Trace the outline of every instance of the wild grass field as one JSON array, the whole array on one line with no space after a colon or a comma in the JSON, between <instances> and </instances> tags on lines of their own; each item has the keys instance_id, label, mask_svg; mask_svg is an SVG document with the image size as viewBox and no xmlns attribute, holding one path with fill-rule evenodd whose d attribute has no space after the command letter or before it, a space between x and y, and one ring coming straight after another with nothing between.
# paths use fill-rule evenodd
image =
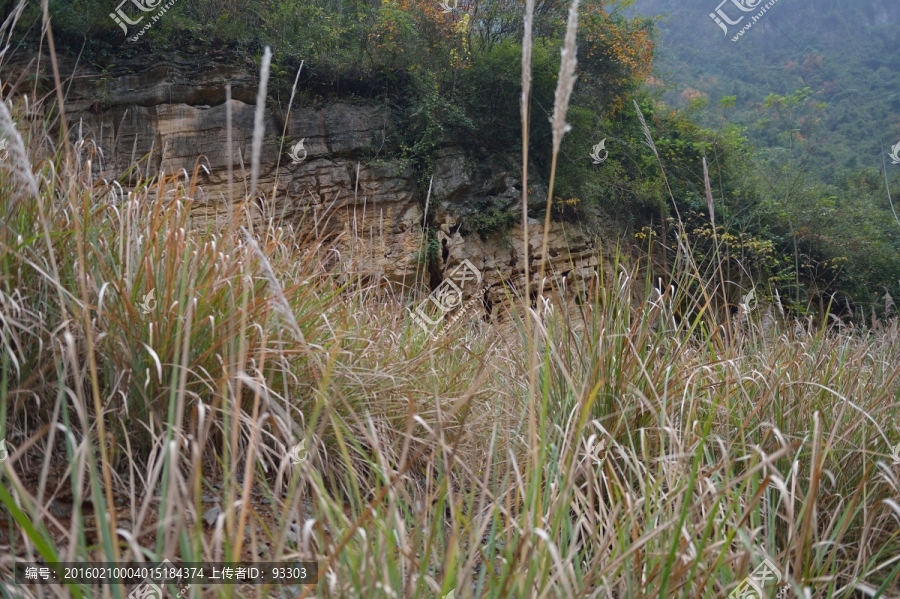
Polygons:
<instances>
[{"instance_id":1,"label":"wild grass field","mask_svg":"<svg viewBox=\"0 0 900 599\"><path fill-rule=\"evenodd\" d=\"M250 219L250 194L233 208L229 226L215 230L191 220L197 173L161 173L128 189L93 178L91 163L99 158L90 140L58 137L59 121L39 102L8 92L0 105L0 128L9 141L7 159L0 163L0 434L10 455L0 466L0 591L3 597L125 597L131 589L115 586L17 584L10 578L14 562L316 561L320 580L315 586L193 585L182 597L430 597L551 598L726 597L766 558L779 569L785 597L900 597L900 460L891 453L900 442L900 327L895 320L834 326L779 314L777 307L749 301L722 321L715 304L722 272L699 267L688 248L676 251L675 284L663 285L647 276L647 258L626 250L599 272L580 304L554 293L534 306L510 288L509 302L494 322L464 315L435 343L405 311L417 298L328 268L327 250L308 223ZM554 168L573 76L564 57L554 111ZM309 456L293 465L288 452L303 439ZM528 91L528 51L522 65Z\"/></svg>"}]
</instances>

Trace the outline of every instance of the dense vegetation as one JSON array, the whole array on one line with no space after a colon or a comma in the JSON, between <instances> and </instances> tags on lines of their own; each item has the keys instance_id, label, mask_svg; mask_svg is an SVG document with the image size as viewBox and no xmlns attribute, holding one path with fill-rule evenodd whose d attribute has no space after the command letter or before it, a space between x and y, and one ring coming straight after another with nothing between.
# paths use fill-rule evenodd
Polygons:
<instances>
[{"instance_id":1,"label":"dense vegetation","mask_svg":"<svg viewBox=\"0 0 900 599\"><path fill-rule=\"evenodd\" d=\"M900 46L896 43L900 9L896 2L829 0L778 2L737 42L730 41L739 26L732 26L727 37L709 16L718 2L687 3L668 0L638 0L632 10L637 14L665 15L660 22L655 76L667 85L662 97L672 105L687 110L697 123L726 135L746 137L755 150L755 160L746 166L756 172L758 194L762 204L762 221L779 250L791 255L795 239L802 257L798 262L809 280L836 277L838 287L854 296L861 304L883 304L885 291L897 296L900 226L890 205L882 168L886 162L893 195L900 189L900 167L884 160L886 154L900 139ZM730 3L725 8L733 20L742 14ZM754 220L758 213L751 209L745 215Z\"/></svg>"},{"instance_id":2,"label":"dense vegetation","mask_svg":"<svg viewBox=\"0 0 900 599\"><path fill-rule=\"evenodd\" d=\"M857 63L841 60L842 71L831 76L828 48L834 47L836 5L773 9L766 19L797 13L804 22L777 49L762 54L774 32L762 22L740 44L718 40L719 28L699 9L648 0L638 5L646 15L671 10L675 13L663 26L663 49L658 76L689 87L679 95L648 80L654 58L654 22L630 9L631 1L588 0L582 3L578 41L578 81L569 114L572 132L565 138L560 160L553 218L580 220L596 226L613 223L628 236L662 241L671 259L679 247L667 219L707 213L701 159L709 161L722 236L731 247L730 266L761 282L765 297L781 296L798 313L820 312L830 304L885 313L885 295L900 296L900 224L893 219L879 170L876 132L900 125L885 118L897 112L900 50L889 46L893 8L847 10L850 25L865 32L865 42L854 42L865 79L850 71ZM162 58L166 52L205 48L257 59L264 44L274 49L275 98L284 98L302 59L307 67L299 87L306 103L332 95L377 99L392 106L400 134L392 148L414 164L424 189L432 172L432 150L448 143L459 144L478 159L499 158L515 170L522 137L518 109L522 25L520 0L461 0L441 6L436 0L369 2L342 0L182 0L135 44L123 44L124 33L112 20L105 0L49 1L59 35L73 51L82 51L101 68L110 68L124 55ZM532 184L546 182L550 169L548 109L552 104L566 4L550 0L536 6L531 132ZM463 224L463 232L484 235L506 228L521 218L516 209L479 202ZM645 141L632 101L636 99L653 127L667 181ZM705 255L713 232L699 223L686 227ZM590 148L604 138L610 158L600 166L591 164ZM536 193L529 215L540 218L546 204ZM694 34L700 17L705 37ZM890 174L894 186L900 181L896 168ZM674 110L657 101L663 98L680 109ZM35 7L28 17L40 18Z\"/></svg>"},{"instance_id":3,"label":"dense vegetation","mask_svg":"<svg viewBox=\"0 0 900 599\"><path fill-rule=\"evenodd\" d=\"M689 5L671 0L637 0L632 10L639 14L660 15L656 75L671 87L664 95L671 104L686 107L699 101L704 107L694 113L703 125L719 129L725 122L742 127L758 148L776 148L786 146L782 133L787 126L796 130L795 142L811 142L803 148L809 155L809 170L824 180L832 183L840 172L882 166L882 148L900 142L900 52L896 33L900 17L900 5L886 0L828 0L779 2L736 43L708 17L718 3L711 0ZM771 94L787 96L808 88L801 102L792 108L790 116L777 112L765 99ZM725 8L735 18L742 14L729 3ZM733 103L722 106L723 97L734 97Z\"/></svg>"},{"instance_id":4,"label":"dense vegetation","mask_svg":"<svg viewBox=\"0 0 900 599\"><path fill-rule=\"evenodd\" d=\"M579 305L553 294L534 311L528 298L511 297L498 322L462 318L436 342L410 320L404 295L377 295L365 281L335 275L309 221L247 228L252 197L244 197L220 231L189 226L196 178L164 174L131 190L95 178L86 163L99 158L91 144L61 144L53 131L52 94L40 100L11 93L0 102L0 128L9 144L0 168L0 435L10 451L0 466L0 594L4 599L41 594L11 580L11 561L318 561L319 583L301 588L199 585L168 591L191 599L251 596L371 598L669 597L714 599L736 590L764 558L777 567L786 597L891 597L899 593L900 323L896 317L871 329L817 326L747 299L734 318L722 320L712 304L720 279L744 266L782 286L800 311L797 262L828 245L800 245L798 234L828 219L800 220L795 203L821 201L815 187L794 188L796 170L778 171L790 186L776 194L759 183L768 170L738 130L702 127L638 88L648 67L628 59L651 52L646 24L586 7L582 24L582 69L568 118L574 127L563 141L557 219L615 214L640 238L668 237L673 285L660 285L650 276L653 258L642 254L605 265ZM260 43L275 44L279 76L289 81L301 57L336 81L355 76L357 94L384 95L411 124L395 144L426 174L430 148L448 136L474 140L472 150L515 155L519 6L444 15L424 5L268 2L185 2L134 53L171 52L177 41L218 46L252 61ZM534 135L549 145L544 116L561 108L553 96L563 7L540 3L534 54ZM66 45L88 30L91 60L107 69L118 56L104 6L94 2L50 3ZM125 597L128 588L73 583L48 587L57 597ZM591 166L587 151L604 136L611 156L599 169ZM864 171L846 185L875 193L879 180ZM530 139L542 178L551 152ZM771 99L773 109L804 101L802 95ZM288 458L300 441L310 451L300 463ZM706 203L706 181L717 195L712 212ZM507 217L486 209L492 223L503 227ZM678 313L688 297L695 318ZM363 16L378 28L353 29ZM631 95L649 120L644 130ZM322 36L313 45L296 31Z\"/></svg>"}]
</instances>

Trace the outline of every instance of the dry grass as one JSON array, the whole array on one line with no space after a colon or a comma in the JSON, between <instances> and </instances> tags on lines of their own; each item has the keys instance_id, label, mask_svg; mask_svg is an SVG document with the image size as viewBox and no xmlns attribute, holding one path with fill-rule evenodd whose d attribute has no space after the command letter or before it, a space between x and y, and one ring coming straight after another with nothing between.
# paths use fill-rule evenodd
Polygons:
<instances>
[{"instance_id":1,"label":"dry grass","mask_svg":"<svg viewBox=\"0 0 900 599\"><path fill-rule=\"evenodd\" d=\"M15 121L25 141L0 168L0 433L12 451L1 467L0 592L5 597L125 597L124 587L16 586L8 578L13 561L158 561L317 560L321 578L316 588L192 587L187 596L439 597L455 588L455 597L722 597L766 556L784 573L789 597L897 597L900 593L900 478L889 452L898 441L900 346L896 321L878 331L834 331L776 323L762 330L755 312L741 328L715 323L704 289L692 311L703 316L676 323L675 310L686 301L640 277L640 264L615 263L613 280L598 274L587 302L578 307L559 300L540 315L513 302L505 322L494 325L463 317L436 345L406 316L404 296L385 296L334 274L309 222L265 223L249 232L248 204L238 205L232 229L213 233L190 221L194 177L160 175L130 192L92 180L90 144L76 142L69 157L41 134L43 108L14 97L7 127ZM297 441L306 438L310 459L294 467L286 454ZM145 315L140 303L153 289L157 305ZM215 504L222 510L208 525L201 517Z\"/></svg>"}]
</instances>

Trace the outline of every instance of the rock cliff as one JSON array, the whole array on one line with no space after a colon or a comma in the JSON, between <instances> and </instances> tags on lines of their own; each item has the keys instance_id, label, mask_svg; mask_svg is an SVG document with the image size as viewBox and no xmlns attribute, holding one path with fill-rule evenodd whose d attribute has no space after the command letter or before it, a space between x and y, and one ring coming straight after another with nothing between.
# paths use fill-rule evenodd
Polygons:
<instances>
[{"instance_id":1,"label":"rock cliff","mask_svg":"<svg viewBox=\"0 0 900 599\"><path fill-rule=\"evenodd\" d=\"M309 106L297 101L286 115L286 98L280 98L280 108L273 100L267 108L257 197L253 207L256 218L311 223L317 235L337 248L341 269L377 280L411 284L421 267L426 190L417 185L414 169L385 144L392 134L388 109L383 105L337 101ZM185 60L172 59L150 66L137 57L102 72L63 62L61 72L77 72L67 89L66 108L73 142L81 139L97 148L94 170L98 178L129 183L128 169L137 162L136 176L197 172L194 221L220 227L234 203L249 193L257 72L254 64L219 64L214 58ZM521 213L521 186L512 169L475 163L462 148L451 145L435 149L429 224L441 246L431 272L432 287L440 282L443 273L467 259L483 273L489 304L503 300L505 283L520 289L525 285L521 225L486 235L464 234L463 220L488 201L517 216ZM592 278L601 261L594 238L579 224L554 223L549 235L550 279L570 288ZM543 222L531 218L529 228L531 271L536 284ZM230 194L226 123L229 105L232 119L233 198ZM292 145L303 139L303 160L296 165L288 154ZM530 201L545 203L537 184ZM226 84L231 84L231 103L226 103Z\"/></svg>"}]
</instances>

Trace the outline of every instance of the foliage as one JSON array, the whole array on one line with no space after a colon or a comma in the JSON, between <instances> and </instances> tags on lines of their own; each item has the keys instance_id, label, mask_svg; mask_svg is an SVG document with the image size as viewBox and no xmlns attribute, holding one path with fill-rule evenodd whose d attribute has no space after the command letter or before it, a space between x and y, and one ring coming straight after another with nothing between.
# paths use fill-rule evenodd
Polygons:
<instances>
[{"instance_id":1,"label":"foliage","mask_svg":"<svg viewBox=\"0 0 900 599\"><path fill-rule=\"evenodd\" d=\"M402 157L410 161L417 173L420 188L427 189L429 180L433 172L434 150L445 144L456 132L475 129L475 124L464 109L457 102L449 101L446 95L442 94L440 84L432 73L421 69L415 69L411 74L410 86L415 92L405 106L398 107L395 113L395 123L401 135L399 143Z\"/></svg>"},{"instance_id":2,"label":"foliage","mask_svg":"<svg viewBox=\"0 0 900 599\"><path fill-rule=\"evenodd\" d=\"M899 442L900 341L896 320L879 332L839 331L764 320L751 311L744 326L730 328L683 291L716 287L692 270L661 295L638 277L642 264L615 258L610 281L601 269L580 310L555 300L542 312L539 343L550 349L538 363L534 396L528 392L529 348L524 326L534 315L513 301L505 331L471 314L435 345L405 313L402 301L370 297L368 289L343 287L323 270L316 253L299 253L304 230L264 226L248 237L232 227L213 232L183 225L193 188L180 176L165 177L123 198L114 186L97 186L86 169L63 170L39 162L40 195L25 203L0 194L0 300L8 317L1 319L0 435L17 449L3 465L0 501L8 514L3 539L17 561L62 561L318 561L322 575L311 592L324 597L443 597L453 589L459 597L592 596L610 590L620 597L715 597L729 594L763 558L783 571L791 596L847 597L854 587L896 594L898 545L891 448ZM93 597L103 592L94 585L57 586L60 596ZM189 597L231 597L233 586L193 587ZM202 525L209 496L220 503L222 520L214 528ZM290 463L287 452L302 438L310 454L299 466ZM53 513L63 508L73 522L92 523L72 535ZM693 317L673 325L677 306L694 302ZM151 286L161 299L147 314L140 299ZM8 597L29 587L2 580L0 590ZM127 590L111 584L109 595L123 599ZM12 186L10 171L3 169L0 186Z\"/></svg>"},{"instance_id":3,"label":"foliage","mask_svg":"<svg viewBox=\"0 0 900 599\"><path fill-rule=\"evenodd\" d=\"M441 247L440 242L433 229L427 228L425 235L425 240L416 260L417 265L424 267L426 269L437 264L440 257Z\"/></svg>"},{"instance_id":4,"label":"foliage","mask_svg":"<svg viewBox=\"0 0 900 599\"><path fill-rule=\"evenodd\" d=\"M644 81L650 73L653 65L652 23L649 19L627 19L617 12L610 12L607 6L600 2L586 2L579 23L579 42L578 46L579 70L582 94L594 95L596 105L613 116L627 104L627 95L633 88L635 81Z\"/></svg>"},{"instance_id":5,"label":"foliage","mask_svg":"<svg viewBox=\"0 0 900 599\"><path fill-rule=\"evenodd\" d=\"M17 150L0 169L0 434L17 448L2 465L3 544L16 562L105 561L318 561L317 585L284 592L304 597L557 597L722 597L735 590L764 558L776 564L791 597L894 596L898 588L897 475L891 450L900 442L900 323L895 320L869 331L766 316L748 305L735 321L719 318L710 299L718 284L694 259L705 254L712 269L724 269L722 249L771 255L764 241L696 228L695 238L714 238L710 252L701 252L673 226L681 251L672 286L653 282L650 257L617 255L588 276L581 306L549 297L535 309L510 297L501 322L487 325L473 313L436 344L406 314L403 300L330 274L307 224L258 223L245 233L237 225L251 223L246 197L222 231L187 225L198 176L160 176L129 191L94 179L85 161L98 159L87 144L54 150L42 124L21 101L13 108L30 149L27 159ZM746 159L738 132L714 136L644 101L665 169L687 172L704 153L724 163ZM631 154L618 168L650 171L652 161L630 114L619 144ZM55 586L59 596L125 598L122 584ZM197 585L189 597L231 598L235 585ZM717 186L741 199L743 179L725 168ZM13 582L6 568L0 587L4 597L40 592ZM683 208L697 184L696 172L671 194ZM41 183L23 202L16 187L23 172ZM310 450L307 461L292 465L288 452L301 439ZM213 527L202 524L209 496L222 507ZM140 299L150 287L166 298L147 310ZM733 199L721 192L724 215Z\"/></svg>"},{"instance_id":6,"label":"foliage","mask_svg":"<svg viewBox=\"0 0 900 599\"><path fill-rule=\"evenodd\" d=\"M896 116L900 103L900 50L896 43L896 30L900 17L900 6L889 0L869 0L862 2L823 0L814 7L780 1L764 15L762 20L737 42L731 42L708 16L708 11L688 10L684 3L673 0L640 0L632 13L646 15L666 15L659 26L657 76L673 87L664 97L674 105L681 105L677 91L692 87L714 100L733 95L736 103L727 110L728 121L746 128L749 139L759 148L774 146L771 131L753 126L763 116L760 110L770 93L788 97L799 89L808 89L808 104L827 104L815 117L822 121L808 163L814 177L831 183L842 171L881 166L881 142L900 140L900 122ZM712 106L701 113L702 125L720 128L724 114L720 107Z\"/></svg>"},{"instance_id":7,"label":"foliage","mask_svg":"<svg viewBox=\"0 0 900 599\"><path fill-rule=\"evenodd\" d=\"M900 56L895 40L900 7L886 0L851 3L823 0L812 8L793 3L778 3L739 42L731 42L711 19L671 0L639 0L630 15L667 15L659 23L657 76L670 85L657 95L693 114L694 121L721 135L746 137L749 159L731 168L730 178L746 181L745 188L734 196L724 187L715 195L735 209L737 229L772 240L778 253L793 263L791 277L779 276L780 287L797 311L807 311L809 304L832 301L883 312L883 295L900 293L900 229L892 213L883 176L884 150L900 140L900 124L897 120ZM900 171L888 164L888 181L895 196L900 183ZM681 177L673 176L673 186L679 186Z\"/></svg>"},{"instance_id":8,"label":"foliage","mask_svg":"<svg viewBox=\"0 0 900 599\"><path fill-rule=\"evenodd\" d=\"M798 58L794 49L777 44L768 62L759 65L754 53L711 51L705 60L721 73L740 75L723 78L682 77L683 93L658 87L650 73L655 57L655 22L629 9L630 2L582 1L578 37L578 79L568 118L574 129L564 138L558 168L556 195L569 201L555 206L552 217L597 226L606 220L633 232L651 224L663 233L676 213L703 213L706 202L701 162L706 157L721 223L730 236L768 242L794 265L789 277L783 260L768 275L799 312L836 294L842 304L871 304L886 291L898 295L897 236L871 167L862 170L859 156L872 149L872 125L835 85L852 79L845 61L834 63L827 49ZM63 42L80 49L83 31L90 31L89 54L108 44L100 68L109 71L120 53L148 49L162 54L189 41L201 48L227 46L239 55L255 57L264 44L273 47L274 95L290 84L301 59L308 73L298 90L303 98L351 92L389 105L396 125L391 148L412 163L423 199L434 172L434 152L452 144L463 147L475 161L520 153L521 0L461 0L447 13L435 0L310 0L182 0L132 48L119 48L122 33L101 2L79 0L73 4L52 0L49 5ZM562 0L549 0L536 5L529 155L535 180L547 180L550 168L549 122L567 6ZM698 37L677 6L674 18L663 29L662 77L693 43L712 48L713 40ZM859 60L881 73L897 62L880 26L868 25L873 37L860 48ZM466 230L485 234L516 222L514 213L490 209L471 217ZM663 170L647 147L631 101L637 98L651 125ZM883 115L893 104L889 73L878 100L867 96L863 112ZM590 147L605 138L610 158L600 166L590 163ZM836 39L824 19L812 21L815 32ZM739 42L759 50L755 31ZM848 23L858 28L865 18L853 12ZM544 206L532 205L528 216L540 217ZM638 4L669 7L664 0L647 0ZM814 48L812 32L799 35ZM831 14L840 7L829 3L822 14ZM660 239L672 252L676 239ZM825 75L837 68L839 79Z\"/></svg>"},{"instance_id":9,"label":"foliage","mask_svg":"<svg viewBox=\"0 0 900 599\"><path fill-rule=\"evenodd\" d=\"M482 52L469 68L460 73L457 87L460 106L471 119L473 125L468 136L468 143L494 154L521 152L521 118L518 107L521 97L521 46L519 42L508 40L494 45ZM533 69L532 82L532 104L539 115L531 123L531 150L541 164L550 160L546 152L546 140L550 138L550 122L543 116L547 106L552 106L556 77L559 66L559 46L543 40L536 40L532 50Z\"/></svg>"},{"instance_id":10,"label":"foliage","mask_svg":"<svg viewBox=\"0 0 900 599\"><path fill-rule=\"evenodd\" d=\"M464 236L476 232L484 241L490 233L497 231L507 231L516 223L521 221L520 215L515 213L502 210L489 201L477 203L474 211L463 218L463 225L460 231Z\"/></svg>"}]
</instances>

